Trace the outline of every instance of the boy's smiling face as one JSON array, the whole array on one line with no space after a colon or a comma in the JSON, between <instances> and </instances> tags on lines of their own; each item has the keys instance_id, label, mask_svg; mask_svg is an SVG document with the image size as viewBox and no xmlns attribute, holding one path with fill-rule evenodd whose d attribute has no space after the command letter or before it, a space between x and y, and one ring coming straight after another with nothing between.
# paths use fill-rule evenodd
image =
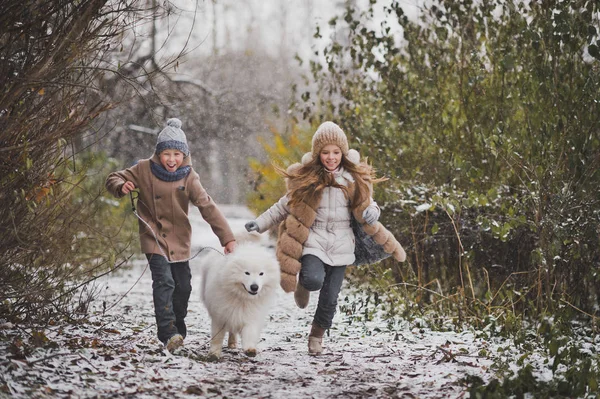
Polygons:
<instances>
[{"instance_id":1,"label":"boy's smiling face","mask_svg":"<svg viewBox=\"0 0 600 399\"><path fill-rule=\"evenodd\" d=\"M173 172L177 170L182 164L184 159L184 155L181 151L174 149L167 149L162 151L159 155L160 161L163 167L169 172Z\"/></svg>"}]
</instances>

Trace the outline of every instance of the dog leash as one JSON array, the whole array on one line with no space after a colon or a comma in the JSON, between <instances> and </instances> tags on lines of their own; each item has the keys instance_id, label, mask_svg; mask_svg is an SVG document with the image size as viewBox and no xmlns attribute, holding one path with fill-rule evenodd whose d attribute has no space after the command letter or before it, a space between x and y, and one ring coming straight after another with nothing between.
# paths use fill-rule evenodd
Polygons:
<instances>
[{"instance_id":1,"label":"dog leash","mask_svg":"<svg viewBox=\"0 0 600 399\"><path fill-rule=\"evenodd\" d=\"M164 252L157 238L156 234L148 223L144 219L140 217L136 209L135 202L139 195L139 193L135 190L136 197L133 196L134 190L129 193L130 196L132 211L138 219L144 223L147 228L151 231L155 239L157 245L161 253L164 257L167 262L171 264L172 263L185 262L193 259L206 249L210 249L218 253L222 256L225 256L220 251L212 247L206 247L202 248L193 256L189 258L184 260L174 261L169 261L169 259ZM149 265L149 262L146 262L144 269L134 284L117 300L109 306L104 305L104 309L103 312L107 312L113 308L124 299L124 298L137 284L145 273Z\"/></svg>"},{"instance_id":2,"label":"dog leash","mask_svg":"<svg viewBox=\"0 0 600 399\"><path fill-rule=\"evenodd\" d=\"M164 257L167 262L171 264L174 263L186 262L191 260L198 256L202 252L207 249L213 250L222 256L226 256L220 251L210 246L205 247L201 247L194 255L187 259L174 261L170 261L159 242L156 234L152 228L138 213L135 204L133 193L137 193L135 199L137 199L139 195L137 191L130 191L129 193L132 207L132 211L137 218L150 230L161 253Z\"/></svg>"}]
</instances>

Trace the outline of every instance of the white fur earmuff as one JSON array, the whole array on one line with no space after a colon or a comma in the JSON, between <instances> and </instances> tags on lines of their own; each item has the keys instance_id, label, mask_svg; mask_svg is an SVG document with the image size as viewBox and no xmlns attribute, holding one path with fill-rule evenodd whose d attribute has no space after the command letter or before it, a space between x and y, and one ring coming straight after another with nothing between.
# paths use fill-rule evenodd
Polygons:
<instances>
[{"instance_id":1,"label":"white fur earmuff","mask_svg":"<svg viewBox=\"0 0 600 399\"><path fill-rule=\"evenodd\" d=\"M302 165L305 165L312 161L312 154L311 152L307 152L302 156L301 161Z\"/></svg>"},{"instance_id":2,"label":"white fur earmuff","mask_svg":"<svg viewBox=\"0 0 600 399\"><path fill-rule=\"evenodd\" d=\"M359 164L360 162L360 155L358 151L353 149L351 149L348 151L347 158L348 160L355 164Z\"/></svg>"}]
</instances>

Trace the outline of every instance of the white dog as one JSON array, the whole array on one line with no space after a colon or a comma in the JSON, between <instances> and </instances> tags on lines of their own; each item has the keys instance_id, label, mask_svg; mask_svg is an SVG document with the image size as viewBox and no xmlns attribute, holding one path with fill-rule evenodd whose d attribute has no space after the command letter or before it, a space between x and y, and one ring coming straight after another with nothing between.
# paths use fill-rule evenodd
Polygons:
<instances>
[{"instance_id":1,"label":"white dog","mask_svg":"<svg viewBox=\"0 0 600 399\"><path fill-rule=\"evenodd\" d=\"M233 253L224 256L213 252L209 254L204 258L202 270L201 296L211 318L211 341L209 356L220 358L225 332L229 333L228 346L233 349L237 343L236 335L240 335L243 349L248 356L255 356L260 335L280 283L280 276L279 265L272 250L266 248L257 243L246 240L242 240Z\"/></svg>"}]
</instances>

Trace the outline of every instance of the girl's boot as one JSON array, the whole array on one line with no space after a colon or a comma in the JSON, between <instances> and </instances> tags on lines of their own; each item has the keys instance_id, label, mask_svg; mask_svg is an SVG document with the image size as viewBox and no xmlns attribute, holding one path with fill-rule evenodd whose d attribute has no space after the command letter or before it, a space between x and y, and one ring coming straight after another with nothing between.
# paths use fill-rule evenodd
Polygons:
<instances>
[{"instance_id":1,"label":"girl's boot","mask_svg":"<svg viewBox=\"0 0 600 399\"><path fill-rule=\"evenodd\" d=\"M306 308L309 302L310 294L311 293L298 282L294 293L294 298L296 303L298 307L302 309Z\"/></svg>"},{"instance_id":2,"label":"girl's boot","mask_svg":"<svg viewBox=\"0 0 600 399\"><path fill-rule=\"evenodd\" d=\"M309 355L318 356L323 352L322 343L323 336L325 331L325 329L313 323L312 326L311 331L308 338L308 351Z\"/></svg>"}]
</instances>

